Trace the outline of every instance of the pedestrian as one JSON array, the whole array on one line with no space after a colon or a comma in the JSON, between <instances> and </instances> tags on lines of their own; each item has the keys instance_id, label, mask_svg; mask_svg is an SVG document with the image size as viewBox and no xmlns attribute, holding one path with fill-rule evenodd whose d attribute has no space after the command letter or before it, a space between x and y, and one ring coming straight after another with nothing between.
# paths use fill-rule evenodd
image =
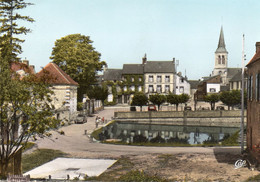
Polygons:
<instances>
[{"instance_id":1,"label":"pedestrian","mask_svg":"<svg viewBox=\"0 0 260 182\"><path fill-rule=\"evenodd\" d=\"M104 117L102 117L102 122L104 125Z\"/></svg>"},{"instance_id":2,"label":"pedestrian","mask_svg":"<svg viewBox=\"0 0 260 182\"><path fill-rule=\"evenodd\" d=\"M97 129L99 121L99 117L97 116L95 121L96 127Z\"/></svg>"}]
</instances>

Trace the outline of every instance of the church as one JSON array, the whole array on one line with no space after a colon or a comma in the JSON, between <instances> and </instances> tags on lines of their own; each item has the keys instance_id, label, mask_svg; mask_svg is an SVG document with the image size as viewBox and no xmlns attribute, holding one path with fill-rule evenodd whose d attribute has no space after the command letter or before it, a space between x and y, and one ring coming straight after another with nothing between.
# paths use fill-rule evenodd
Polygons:
<instances>
[{"instance_id":1,"label":"church","mask_svg":"<svg viewBox=\"0 0 260 182\"><path fill-rule=\"evenodd\" d=\"M221 27L219 39L218 46L215 52L215 64L214 69L211 76L215 76L220 75L221 79L221 86L229 86L230 80L236 75L240 72L241 72L241 68L228 68L228 52L226 49L226 47L224 37L223 27Z\"/></svg>"}]
</instances>

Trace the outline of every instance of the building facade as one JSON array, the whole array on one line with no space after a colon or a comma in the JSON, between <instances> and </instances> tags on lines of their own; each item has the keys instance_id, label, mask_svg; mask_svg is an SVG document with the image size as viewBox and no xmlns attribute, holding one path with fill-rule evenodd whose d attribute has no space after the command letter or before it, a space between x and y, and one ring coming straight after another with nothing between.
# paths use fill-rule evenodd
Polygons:
<instances>
[{"instance_id":1,"label":"building facade","mask_svg":"<svg viewBox=\"0 0 260 182\"><path fill-rule=\"evenodd\" d=\"M247 65L248 71L247 92L248 96L247 107L247 147L251 154L253 154L257 159L260 163L260 109L260 42L256 42L256 52L254 56Z\"/></svg>"}]
</instances>

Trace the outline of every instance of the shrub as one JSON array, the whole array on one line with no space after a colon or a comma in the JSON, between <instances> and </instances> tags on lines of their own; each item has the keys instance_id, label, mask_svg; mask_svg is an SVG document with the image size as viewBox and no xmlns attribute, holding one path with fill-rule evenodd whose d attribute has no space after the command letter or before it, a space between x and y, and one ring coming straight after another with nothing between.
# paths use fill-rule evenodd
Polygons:
<instances>
[{"instance_id":1,"label":"shrub","mask_svg":"<svg viewBox=\"0 0 260 182\"><path fill-rule=\"evenodd\" d=\"M143 171L133 170L129 172L124 175L122 175L119 179L119 181L129 182L138 181L146 181L161 182L165 182L168 180L164 179L163 179L157 176L152 176L145 174Z\"/></svg>"},{"instance_id":2,"label":"shrub","mask_svg":"<svg viewBox=\"0 0 260 182\"><path fill-rule=\"evenodd\" d=\"M153 143L165 143L165 139L164 139L159 135L155 136L157 137L151 139L150 142Z\"/></svg>"},{"instance_id":3,"label":"shrub","mask_svg":"<svg viewBox=\"0 0 260 182\"><path fill-rule=\"evenodd\" d=\"M136 143L144 143L148 141L148 139L144 136L141 134L139 135L135 135L133 138L133 142Z\"/></svg>"}]
</instances>

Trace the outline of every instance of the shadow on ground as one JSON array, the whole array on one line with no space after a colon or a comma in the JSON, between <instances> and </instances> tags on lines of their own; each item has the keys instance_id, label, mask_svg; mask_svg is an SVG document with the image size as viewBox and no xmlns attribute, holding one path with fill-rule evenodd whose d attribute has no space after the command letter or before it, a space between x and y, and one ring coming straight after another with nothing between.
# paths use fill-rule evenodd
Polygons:
<instances>
[{"instance_id":1,"label":"shadow on ground","mask_svg":"<svg viewBox=\"0 0 260 182\"><path fill-rule=\"evenodd\" d=\"M238 147L225 147L217 148L217 147L213 149L214 154L217 161L220 163L235 164L235 163L239 158L240 160L242 156L240 152L240 148Z\"/></svg>"}]
</instances>

